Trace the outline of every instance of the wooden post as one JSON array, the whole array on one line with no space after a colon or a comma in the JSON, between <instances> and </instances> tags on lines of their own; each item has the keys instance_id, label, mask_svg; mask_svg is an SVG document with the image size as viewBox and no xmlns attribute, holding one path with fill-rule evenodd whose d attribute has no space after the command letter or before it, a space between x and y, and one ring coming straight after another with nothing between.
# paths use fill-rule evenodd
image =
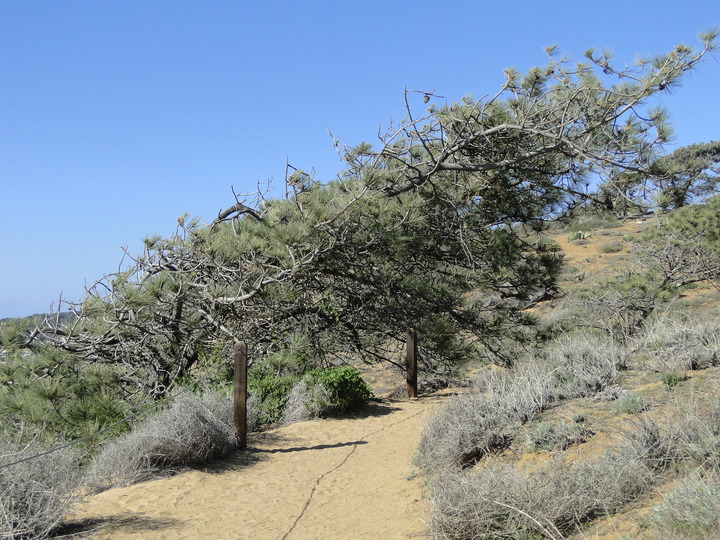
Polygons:
<instances>
[{"instance_id":1,"label":"wooden post","mask_svg":"<svg viewBox=\"0 0 720 540\"><path fill-rule=\"evenodd\" d=\"M417 330L413 328L408 330L407 334L406 357L406 376L408 392L408 395L411 399L417 397Z\"/></svg>"},{"instance_id":2,"label":"wooden post","mask_svg":"<svg viewBox=\"0 0 720 540\"><path fill-rule=\"evenodd\" d=\"M243 342L239 342L235 344L234 353L234 388L233 419L237 441L240 449L245 449L247 444L247 344Z\"/></svg>"}]
</instances>

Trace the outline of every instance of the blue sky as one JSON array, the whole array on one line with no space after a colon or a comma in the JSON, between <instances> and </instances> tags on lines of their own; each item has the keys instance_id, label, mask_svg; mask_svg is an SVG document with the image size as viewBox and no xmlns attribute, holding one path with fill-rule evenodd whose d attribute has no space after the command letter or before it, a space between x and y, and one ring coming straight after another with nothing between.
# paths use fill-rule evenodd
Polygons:
<instances>
[{"instance_id":1,"label":"blue sky","mask_svg":"<svg viewBox=\"0 0 720 540\"><path fill-rule=\"evenodd\" d=\"M0 0L0 318L48 311L61 294L71 300L81 299L85 285L118 268L123 246L138 254L143 236L173 233L178 217L186 212L207 222L233 202L231 186L243 193L272 178L281 185L287 160L296 167L315 170L318 180L331 180L341 168L327 129L349 144L375 140L379 125L403 116L403 88L433 90L451 100L494 93L503 81L502 70L512 65L521 71L545 62L543 47L552 44L578 61L589 46L612 48L621 64L665 52L681 42L698 47L697 33L720 26L720 7L716 1L524 1L506 2L369 1L245 2L205 1L24 1ZM715 55L687 78L683 86L661 100L671 111L676 130L675 146L720 139L720 55Z\"/></svg>"}]
</instances>

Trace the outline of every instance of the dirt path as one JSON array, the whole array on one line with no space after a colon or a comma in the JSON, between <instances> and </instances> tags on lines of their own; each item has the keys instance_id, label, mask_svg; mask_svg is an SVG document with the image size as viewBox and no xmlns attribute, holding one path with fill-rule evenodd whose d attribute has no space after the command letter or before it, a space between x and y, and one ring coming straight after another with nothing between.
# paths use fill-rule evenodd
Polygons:
<instances>
[{"instance_id":1,"label":"dirt path","mask_svg":"<svg viewBox=\"0 0 720 540\"><path fill-rule=\"evenodd\" d=\"M425 397L418 400L403 400L374 405L369 413L360 418L303 422L251 437L248 450L223 463L207 469L190 471L177 476L104 492L90 499L79 508L77 518L94 520L96 528L82 537L98 539L322 539L351 538L393 539L426 537L426 506L421 478L414 478L411 462L424 422L432 408L444 401L444 397Z\"/></svg>"}]
</instances>

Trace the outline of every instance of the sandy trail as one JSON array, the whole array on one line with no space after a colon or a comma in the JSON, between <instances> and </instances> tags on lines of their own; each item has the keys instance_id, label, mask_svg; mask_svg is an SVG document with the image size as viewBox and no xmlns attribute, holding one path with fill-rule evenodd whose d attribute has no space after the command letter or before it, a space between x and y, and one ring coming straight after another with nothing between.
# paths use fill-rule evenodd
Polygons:
<instances>
[{"instance_id":1,"label":"sandy trail","mask_svg":"<svg viewBox=\"0 0 720 540\"><path fill-rule=\"evenodd\" d=\"M79 507L76 518L92 520L96 529L84 534L84 538L141 539L312 539L365 538L379 539L426 538L426 503L423 498L423 479L413 477L411 461L428 413L445 399L442 395L413 400L401 400L372 405L367 413L357 418L303 422L250 437L247 450L222 463L200 470L194 470L172 477L108 491L91 498Z\"/></svg>"}]
</instances>

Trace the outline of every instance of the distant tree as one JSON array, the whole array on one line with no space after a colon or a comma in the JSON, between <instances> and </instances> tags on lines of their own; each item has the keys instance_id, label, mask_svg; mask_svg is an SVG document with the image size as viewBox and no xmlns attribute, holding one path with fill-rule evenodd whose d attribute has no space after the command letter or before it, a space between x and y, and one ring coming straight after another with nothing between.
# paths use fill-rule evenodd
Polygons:
<instances>
[{"instance_id":1,"label":"distant tree","mask_svg":"<svg viewBox=\"0 0 720 540\"><path fill-rule=\"evenodd\" d=\"M618 169L611 173L608 180L602 184L594 201L598 206L619 216L646 211L657 205L664 210L682 207L691 202L698 202L715 193L720 177L720 142L713 141L678 148L674 152L652 159L645 171Z\"/></svg>"},{"instance_id":2,"label":"distant tree","mask_svg":"<svg viewBox=\"0 0 720 540\"><path fill-rule=\"evenodd\" d=\"M660 190L657 201L659 206L664 209L673 208L680 208L691 202L697 202L716 192L716 188L720 179L720 142L713 141L708 143L696 144L679 148L670 154L660 158L653 163L651 171Z\"/></svg>"},{"instance_id":3,"label":"distant tree","mask_svg":"<svg viewBox=\"0 0 720 540\"><path fill-rule=\"evenodd\" d=\"M428 370L445 370L471 355L487 355L507 364L513 360L503 350L505 340L522 339L531 320L524 310L552 293L563 260L556 247L540 236L546 222L590 198L590 179L622 170L646 174L657 147L669 134L663 114L646 110L648 97L673 86L714 47L715 34L708 34L699 53L684 45L634 68L614 68L609 53L586 52L587 63L572 64L549 47L547 65L522 75L510 68L497 94L429 108L419 117L413 109L435 98L430 92L405 91L407 118L381 136L377 149L366 142L352 148L337 144L348 167L337 179L323 185L298 172L285 199L238 199L208 227L182 218L173 237L149 239L128 270L100 280L81 304L73 306L78 316L72 325L47 325L44 338L91 360L125 365L127 381L159 397L211 349L240 338L253 344L255 358L267 358L287 350L300 368L348 360L350 354L369 360L391 360L409 325L419 327L423 336L422 356Z\"/></svg>"},{"instance_id":4,"label":"distant tree","mask_svg":"<svg viewBox=\"0 0 720 540\"><path fill-rule=\"evenodd\" d=\"M720 195L709 199L705 204L685 206L662 217L658 223L646 229L636 245L636 251L643 266L658 273L662 278L662 283L676 288L702 281L707 281L717 287L720 279Z\"/></svg>"}]
</instances>

